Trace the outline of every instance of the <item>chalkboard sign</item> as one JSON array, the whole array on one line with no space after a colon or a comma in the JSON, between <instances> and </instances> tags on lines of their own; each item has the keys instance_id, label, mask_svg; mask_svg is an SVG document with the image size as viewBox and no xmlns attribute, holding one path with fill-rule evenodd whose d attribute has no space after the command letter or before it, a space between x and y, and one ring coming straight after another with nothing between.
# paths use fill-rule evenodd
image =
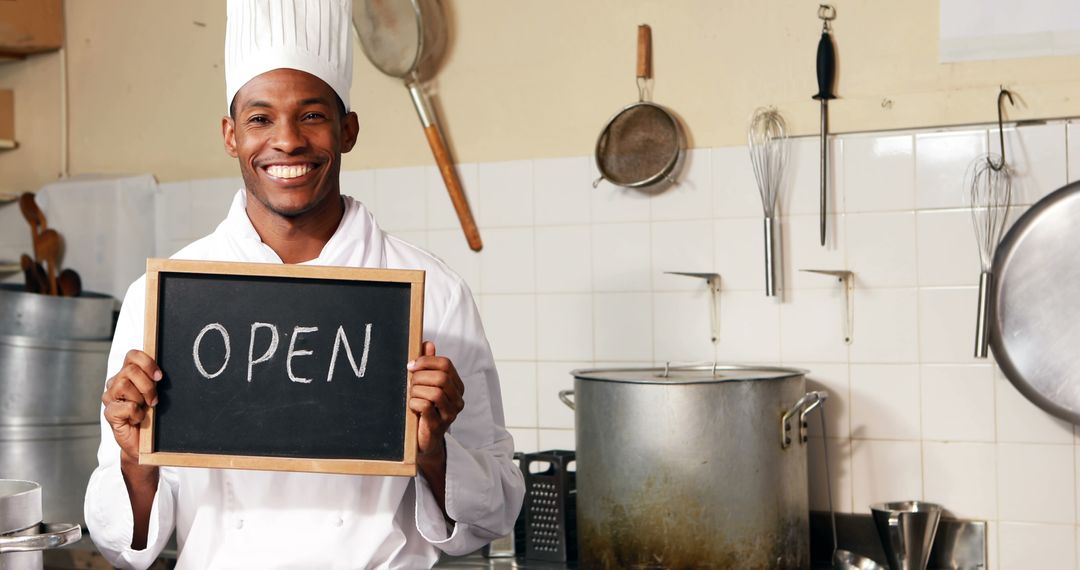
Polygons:
<instances>
[{"instance_id":1,"label":"chalkboard sign","mask_svg":"<svg viewBox=\"0 0 1080 570\"><path fill-rule=\"evenodd\" d=\"M159 402L140 427L140 464L159 465L414 476L417 417L406 407L411 377L406 363L420 354L424 276L422 271L150 259L147 265L145 352L155 358L164 375L158 386Z\"/></svg>"}]
</instances>

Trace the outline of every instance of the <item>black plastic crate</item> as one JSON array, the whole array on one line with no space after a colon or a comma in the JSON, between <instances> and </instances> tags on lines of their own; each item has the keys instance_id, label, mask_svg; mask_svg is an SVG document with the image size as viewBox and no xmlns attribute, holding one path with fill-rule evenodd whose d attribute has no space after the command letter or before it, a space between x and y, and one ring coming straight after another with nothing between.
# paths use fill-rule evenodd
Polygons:
<instances>
[{"instance_id":1,"label":"black plastic crate","mask_svg":"<svg viewBox=\"0 0 1080 570\"><path fill-rule=\"evenodd\" d=\"M521 468L525 478L526 488L525 508L526 559L564 562L577 560L576 523L576 472L568 469L575 460L575 451L551 450L524 455ZM533 473L533 464L543 469Z\"/></svg>"}]
</instances>

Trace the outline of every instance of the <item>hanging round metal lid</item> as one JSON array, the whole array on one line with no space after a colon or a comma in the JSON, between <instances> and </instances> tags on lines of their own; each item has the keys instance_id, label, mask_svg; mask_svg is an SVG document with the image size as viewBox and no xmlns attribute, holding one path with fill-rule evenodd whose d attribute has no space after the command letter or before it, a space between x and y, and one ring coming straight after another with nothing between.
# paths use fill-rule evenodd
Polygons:
<instances>
[{"instance_id":1,"label":"hanging round metal lid","mask_svg":"<svg viewBox=\"0 0 1080 570\"><path fill-rule=\"evenodd\" d=\"M616 368L582 369L570 371L574 377L581 380L641 384L695 384L740 381L781 380L805 375L807 371L801 369L763 366L751 366L702 364L698 365L633 368Z\"/></svg>"},{"instance_id":2,"label":"hanging round metal lid","mask_svg":"<svg viewBox=\"0 0 1080 570\"><path fill-rule=\"evenodd\" d=\"M1080 182L1074 182L1052 193L1036 203L1016 221L998 246L993 265L995 283L990 328L990 344L996 361L1006 376L1024 396L1051 414L1080 425L1080 338L1080 253L1077 248L1080 237Z\"/></svg>"}]
</instances>

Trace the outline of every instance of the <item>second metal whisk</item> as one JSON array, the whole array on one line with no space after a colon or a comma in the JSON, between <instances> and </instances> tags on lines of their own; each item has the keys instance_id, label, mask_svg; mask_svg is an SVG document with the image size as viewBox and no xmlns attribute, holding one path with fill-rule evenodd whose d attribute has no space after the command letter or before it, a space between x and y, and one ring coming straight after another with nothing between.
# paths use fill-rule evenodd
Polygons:
<instances>
[{"instance_id":1,"label":"second metal whisk","mask_svg":"<svg viewBox=\"0 0 1080 570\"><path fill-rule=\"evenodd\" d=\"M788 153L788 140L785 121L776 108L757 108L752 116L747 132L750 156L762 203L764 218L765 253L766 271L766 296L776 296L776 280L774 234L773 228L777 202Z\"/></svg>"}]
</instances>

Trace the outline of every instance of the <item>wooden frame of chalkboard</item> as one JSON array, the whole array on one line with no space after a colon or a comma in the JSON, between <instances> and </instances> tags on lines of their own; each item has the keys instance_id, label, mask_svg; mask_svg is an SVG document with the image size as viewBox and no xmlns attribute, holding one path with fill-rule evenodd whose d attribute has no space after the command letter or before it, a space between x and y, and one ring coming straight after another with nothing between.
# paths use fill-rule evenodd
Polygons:
<instances>
[{"instance_id":1,"label":"wooden frame of chalkboard","mask_svg":"<svg viewBox=\"0 0 1080 570\"><path fill-rule=\"evenodd\" d=\"M140 463L150 465L403 476L416 476L417 416L407 408L412 377L405 364L420 355L425 275L424 271L249 263L148 259L144 351L159 362L165 377L158 383L159 401L140 425ZM331 353L329 365L312 378L304 378L303 364L312 372L319 353ZM249 332L248 342L232 347L229 325L237 338ZM244 364L229 366L233 352L248 354ZM342 324L319 333L318 321ZM289 345L283 363L278 342ZM206 321L193 339L194 328ZM255 359L256 343L262 355Z\"/></svg>"}]
</instances>

